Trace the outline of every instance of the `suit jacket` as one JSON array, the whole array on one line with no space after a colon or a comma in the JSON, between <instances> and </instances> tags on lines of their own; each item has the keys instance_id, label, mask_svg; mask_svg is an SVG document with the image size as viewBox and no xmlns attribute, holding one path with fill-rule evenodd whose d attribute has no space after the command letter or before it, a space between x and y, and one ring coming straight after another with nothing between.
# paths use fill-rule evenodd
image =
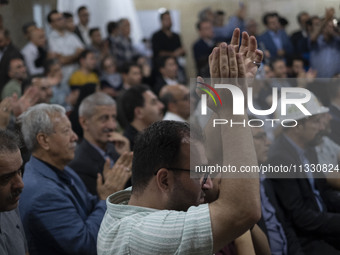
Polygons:
<instances>
[{"instance_id":1,"label":"suit jacket","mask_svg":"<svg viewBox=\"0 0 340 255\"><path fill-rule=\"evenodd\" d=\"M83 38L78 26L76 26L74 33L75 33L84 45L86 45L85 40Z\"/></svg>"},{"instance_id":2,"label":"suit jacket","mask_svg":"<svg viewBox=\"0 0 340 255\"><path fill-rule=\"evenodd\" d=\"M208 64L208 60L210 53L211 53L214 46L214 44L212 47L207 44L203 39L198 39L193 46L193 50L195 61L196 66L197 74L203 76L204 78L204 74L203 74L207 68Z\"/></svg>"},{"instance_id":3,"label":"suit jacket","mask_svg":"<svg viewBox=\"0 0 340 255\"><path fill-rule=\"evenodd\" d=\"M258 40L259 42L260 48L262 48L261 45L264 45L265 49L269 51L271 56L271 59L275 59L277 56L277 50L278 50L268 30L267 31L260 36L259 36ZM284 30L279 30L278 32L280 39L282 43L282 47L285 52L285 56L293 54L293 47L290 41L290 40Z\"/></svg>"},{"instance_id":4,"label":"suit jacket","mask_svg":"<svg viewBox=\"0 0 340 255\"><path fill-rule=\"evenodd\" d=\"M271 204L275 209L275 216L282 226L283 229L286 236L287 242L287 251L289 255L302 255L304 254L295 232L291 225L291 224L286 218L282 209L279 204L275 195L275 193L274 189L270 180L266 179L262 182L261 186L262 184L263 186L264 184L265 192ZM262 230L264 231L268 238L268 234L264 219L261 217L260 221L257 223Z\"/></svg>"},{"instance_id":5,"label":"suit jacket","mask_svg":"<svg viewBox=\"0 0 340 255\"><path fill-rule=\"evenodd\" d=\"M18 49L11 43L7 46L7 47L0 61L0 94L4 86L10 79L9 75L8 77L9 64L11 59L16 58L20 58L24 60L23 56L22 55Z\"/></svg>"},{"instance_id":6,"label":"suit jacket","mask_svg":"<svg viewBox=\"0 0 340 255\"><path fill-rule=\"evenodd\" d=\"M86 191L86 187L76 173L70 168L66 166L63 171L58 170L54 170L47 164L32 156L25 167L24 179L25 187L21 195L19 208L29 247L29 252L31 255L38 254L96 254L96 244L97 236L102 219L106 210L105 200L99 201L97 197L90 194ZM64 178L57 171L66 174L70 178Z\"/></svg>"},{"instance_id":7,"label":"suit jacket","mask_svg":"<svg viewBox=\"0 0 340 255\"><path fill-rule=\"evenodd\" d=\"M340 145L340 111L338 108L331 104L329 107L329 113L330 113L332 117L331 122L331 131L330 138L335 142Z\"/></svg>"},{"instance_id":8,"label":"suit jacket","mask_svg":"<svg viewBox=\"0 0 340 255\"><path fill-rule=\"evenodd\" d=\"M298 236L302 239L311 241L314 240L326 239L330 237L340 238L340 214L331 213L327 212L326 206L324 204L324 211L320 211L320 210L310 184L304 173L299 173L298 178L276 179L271 179L278 201L282 207L286 216L292 223ZM268 163L272 165L301 165L300 159L295 149L283 135L276 140L271 149ZM330 188L325 179L314 179L316 188L322 193L323 192ZM314 148L309 152L309 162L314 164L318 162Z\"/></svg>"},{"instance_id":9,"label":"suit jacket","mask_svg":"<svg viewBox=\"0 0 340 255\"><path fill-rule=\"evenodd\" d=\"M74 159L68 164L79 176L83 181L88 191L92 194L97 194L96 187L97 173L102 173L105 162L105 160L101 154L84 138L81 142L77 147ZM116 149L109 147L112 149L108 153L113 160L115 161L119 158L119 154L114 150Z\"/></svg>"}]
</instances>

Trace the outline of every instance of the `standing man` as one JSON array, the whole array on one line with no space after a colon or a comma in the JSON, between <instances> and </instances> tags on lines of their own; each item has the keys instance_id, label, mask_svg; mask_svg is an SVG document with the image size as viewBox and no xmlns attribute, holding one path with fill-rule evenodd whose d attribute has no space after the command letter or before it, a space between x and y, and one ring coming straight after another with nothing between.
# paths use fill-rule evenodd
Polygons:
<instances>
[{"instance_id":1,"label":"standing man","mask_svg":"<svg viewBox=\"0 0 340 255\"><path fill-rule=\"evenodd\" d=\"M124 183L130 177L129 166L131 162L129 154L111 168L108 160L104 167L103 175L97 174L97 187L98 197L88 193L84 184L77 174L67 165L73 159L76 146L77 136L73 131L64 108L58 105L39 104L32 107L21 116L23 138L28 149L32 152L32 156L25 166L24 182L25 186L20 203L20 212L27 237L30 254L96 254L97 233L106 209L105 200L117 187L115 183Z\"/></svg>"},{"instance_id":2,"label":"standing man","mask_svg":"<svg viewBox=\"0 0 340 255\"><path fill-rule=\"evenodd\" d=\"M98 173L102 174L103 169L106 159L109 158L112 165L118 160L119 156L126 152L130 152L130 145L128 139L116 132L117 125L116 120L116 103L111 97L106 94L101 92L97 92L85 98L80 105L79 110L79 121L84 133L84 138L78 146L75 153L75 158L70 162L69 166L76 171L83 181L90 193L97 194L97 177ZM121 185L122 189L126 183L122 183Z\"/></svg>"},{"instance_id":3,"label":"standing man","mask_svg":"<svg viewBox=\"0 0 340 255\"><path fill-rule=\"evenodd\" d=\"M23 189L24 185L22 179L22 166L23 162L21 156L18 139L15 135L7 130L0 130L0 230L0 254L16 255L23 254L28 254L27 245L23 227L20 219L19 212L17 208L19 201L19 196Z\"/></svg>"},{"instance_id":4,"label":"standing man","mask_svg":"<svg viewBox=\"0 0 340 255\"><path fill-rule=\"evenodd\" d=\"M89 19L90 15L87 8L84 6L82 6L78 8L77 12L79 20L79 24L76 27L74 32L79 38L83 43L85 46L89 46L91 43L91 41L89 35L89 26L88 28Z\"/></svg>"}]
</instances>

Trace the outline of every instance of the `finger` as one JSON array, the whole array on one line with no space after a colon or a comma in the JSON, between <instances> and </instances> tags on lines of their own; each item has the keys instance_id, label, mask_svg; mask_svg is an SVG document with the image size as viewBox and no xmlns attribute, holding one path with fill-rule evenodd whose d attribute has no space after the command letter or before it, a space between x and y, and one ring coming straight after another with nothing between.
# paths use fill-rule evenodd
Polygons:
<instances>
[{"instance_id":1,"label":"finger","mask_svg":"<svg viewBox=\"0 0 340 255\"><path fill-rule=\"evenodd\" d=\"M244 78L246 77L246 73L244 61L242 56L241 53L237 53L236 55L238 67L238 77L240 78Z\"/></svg>"},{"instance_id":2,"label":"finger","mask_svg":"<svg viewBox=\"0 0 340 255\"><path fill-rule=\"evenodd\" d=\"M103 179L101 174L99 172L97 175L97 180L96 181L97 185L97 189L103 185Z\"/></svg>"},{"instance_id":3,"label":"finger","mask_svg":"<svg viewBox=\"0 0 340 255\"><path fill-rule=\"evenodd\" d=\"M257 42L255 37L253 36L252 35L249 39L249 44L247 56L252 56L254 55L256 50L257 50Z\"/></svg>"},{"instance_id":4,"label":"finger","mask_svg":"<svg viewBox=\"0 0 340 255\"><path fill-rule=\"evenodd\" d=\"M262 51L257 49L255 52L255 56L254 61L260 63L262 62L263 58L264 55Z\"/></svg>"},{"instance_id":5,"label":"finger","mask_svg":"<svg viewBox=\"0 0 340 255\"><path fill-rule=\"evenodd\" d=\"M242 35L241 45L240 48L239 53L242 53L240 54L245 55L248 50L249 42L249 36L247 32L243 32Z\"/></svg>"},{"instance_id":6,"label":"finger","mask_svg":"<svg viewBox=\"0 0 340 255\"><path fill-rule=\"evenodd\" d=\"M219 65L220 67L220 72L221 78L225 78L229 77L229 73L228 58L228 47L226 43L221 43L220 46L220 61Z\"/></svg>"},{"instance_id":7,"label":"finger","mask_svg":"<svg viewBox=\"0 0 340 255\"><path fill-rule=\"evenodd\" d=\"M230 44L234 46L236 53L238 50L240 38L240 30L239 28L235 28L233 32L232 38Z\"/></svg>"},{"instance_id":8,"label":"finger","mask_svg":"<svg viewBox=\"0 0 340 255\"><path fill-rule=\"evenodd\" d=\"M230 78L236 78L238 75L238 69L237 65L236 56L235 50L233 46L229 45L228 48L229 66Z\"/></svg>"},{"instance_id":9,"label":"finger","mask_svg":"<svg viewBox=\"0 0 340 255\"><path fill-rule=\"evenodd\" d=\"M216 78L220 77L219 60L219 48L217 47L215 47L212 52L210 56L211 56L209 63L210 73L210 77L212 78Z\"/></svg>"}]
</instances>

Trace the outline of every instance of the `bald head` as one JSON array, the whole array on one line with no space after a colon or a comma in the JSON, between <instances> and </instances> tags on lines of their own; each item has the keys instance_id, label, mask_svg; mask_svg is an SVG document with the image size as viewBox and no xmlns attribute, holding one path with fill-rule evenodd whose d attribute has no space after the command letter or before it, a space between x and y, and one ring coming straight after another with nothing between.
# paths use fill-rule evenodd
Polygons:
<instances>
[{"instance_id":1,"label":"bald head","mask_svg":"<svg viewBox=\"0 0 340 255\"><path fill-rule=\"evenodd\" d=\"M184 119L188 119L190 115L190 95L189 90L186 86L179 84L175 85L167 85L162 88L160 92L160 97L164 104L166 105L167 111L174 113L178 115Z\"/></svg>"}]
</instances>

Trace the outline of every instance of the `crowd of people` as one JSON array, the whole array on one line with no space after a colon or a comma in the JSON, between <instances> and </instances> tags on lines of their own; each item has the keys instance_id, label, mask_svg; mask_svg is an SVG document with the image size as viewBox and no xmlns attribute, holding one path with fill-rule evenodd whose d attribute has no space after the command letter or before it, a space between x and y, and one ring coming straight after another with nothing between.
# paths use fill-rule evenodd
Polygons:
<instances>
[{"instance_id":1,"label":"crowd of people","mask_svg":"<svg viewBox=\"0 0 340 255\"><path fill-rule=\"evenodd\" d=\"M302 11L296 16L301 29L289 36L284 29L290 22L276 12L264 13L262 19L267 31L258 35L256 21L247 16L247 7L241 3L238 10L225 22L225 11L206 8L199 13L197 24L198 39L191 45L199 84L205 84L203 79L233 79L240 91L252 91L252 107L258 110L272 109L281 88L298 88L311 90L309 101L297 108L295 104L286 104L286 113L283 117L278 110L266 116L255 115L250 110L238 115L233 114L232 93L220 93L221 108L210 97L206 102L213 118L208 120L198 114L205 89L189 85L184 58L188 57L180 35L173 31L170 11L164 10L158 15L161 28L137 47L130 38L130 23L128 18L108 22L106 39L98 27L89 27L90 11L85 5L77 9L79 24L74 23L72 13L52 10L46 18L51 30L48 35L33 22L26 22L22 27L27 43L20 51L11 40L10 32L0 24L0 254L222 254L235 255L252 254L299 255L340 254L340 179L338 164L340 157L340 82L336 81L340 74L340 31L333 7L318 16ZM196 173L192 166L213 164L217 154L222 165L241 166L273 167L292 166L301 171L296 175L277 178L259 171L245 172L236 178L229 178L226 174ZM295 121L295 126L246 125L225 127L212 125L213 119L232 120L236 123L265 122L268 118L280 121L287 119ZM300 109L304 107L311 114L307 115ZM320 167L320 171L308 171Z\"/></svg>"}]
</instances>

